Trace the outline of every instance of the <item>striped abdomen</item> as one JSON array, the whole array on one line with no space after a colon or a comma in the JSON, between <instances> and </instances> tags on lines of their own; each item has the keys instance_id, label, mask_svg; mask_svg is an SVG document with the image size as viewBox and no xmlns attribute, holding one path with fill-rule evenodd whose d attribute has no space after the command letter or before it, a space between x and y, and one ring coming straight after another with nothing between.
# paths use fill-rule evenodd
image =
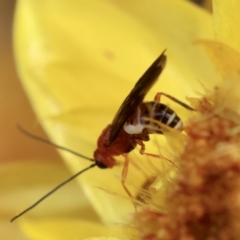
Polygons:
<instances>
[{"instance_id":1,"label":"striped abdomen","mask_svg":"<svg viewBox=\"0 0 240 240\"><path fill-rule=\"evenodd\" d=\"M141 134L144 128L146 128L150 134L155 133L162 134L162 132L161 127L157 124L151 121L148 121L142 118L150 118L158 121L168 126L177 130L181 131L183 127L183 124L181 120L173 110L166 105L158 102L144 102L140 105L136 111L129 119L124 126L124 130L129 134Z\"/></svg>"}]
</instances>

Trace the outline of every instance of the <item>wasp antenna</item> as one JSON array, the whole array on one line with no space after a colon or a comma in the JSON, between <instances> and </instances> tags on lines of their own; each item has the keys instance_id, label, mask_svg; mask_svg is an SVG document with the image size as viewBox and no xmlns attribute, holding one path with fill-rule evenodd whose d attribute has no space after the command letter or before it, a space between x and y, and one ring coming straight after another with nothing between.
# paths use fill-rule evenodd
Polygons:
<instances>
[{"instance_id":1,"label":"wasp antenna","mask_svg":"<svg viewBox=\"0 0 240 240\"><path fill-rule=\"evenodd\" d=\"M27 208L23 211L11 219L10 222L12 222L14 221L29 211L35 207L48 197L55 192L60 188L68 183L86 171L96 166L96 164L94 163L88 167L78 172L69 178L58 185L46 194L33 204L29 207Z\"/></svg>"},{"instance_id":2,"label":"wasp antenna","mask_svg":"<svg viewBox=\"0 0 240 240\"><path fill-rule=\"evenodd\" d=\"M92 161L96 161L94 159L90 158L79 153L67 148L56 144L46 139L42 138L27 131L18 124L17 125L18 130L24 134L25 135L35 140L51 145L57 148L68 152L72 154L82 158L86 160Z\"/></svg>"}]
</instances>

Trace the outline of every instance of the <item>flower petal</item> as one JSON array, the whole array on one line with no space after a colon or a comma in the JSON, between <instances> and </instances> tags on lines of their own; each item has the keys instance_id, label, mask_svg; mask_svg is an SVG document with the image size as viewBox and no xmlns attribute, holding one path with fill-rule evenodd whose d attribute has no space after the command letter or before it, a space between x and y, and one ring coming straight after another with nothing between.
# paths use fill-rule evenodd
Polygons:
<instances>
[{"instance_id":1,"label":"flower petal","mask_svg":"<svg viewBox=\"0 0 240 240\"><path fill-rule=\"evenodd\" d=\"M240 36L239 32L240 16L239 11L240 13L240 3L239 1L217 0L213 0L213 12L214 28L217 40L229 45L234 48L240 52Z\"/></svg>"},{"instance_id":2,"label":"flower petal","mask_svg":"<svg viewBox=\"0 0 240 240\"><path fill-rule=\"evenodd\" d=\"M205 40L199 40L198 43L202 44L206 50L209 56L209 57L216 68L221 75L222 79L227 80L231 79L231 78L240 74L240 68L239 64L240 60L240 53L226 44L220 42Z\"/></svg>"},{"instance_id":3,"label":"flower petal","mask_svg":"<svg viewBox=\"0 0 240 240\"><path fill-rule=\"evenodd\" d=\"M45 194L51 190L57 185L71 175L62 162L58 164L34 159L30 159L32 160L19 162L12 164L6 164L1 166L0 173L1 177L5 180L0 182L0 193L1 191L0 207L1 217L6 217L8 221L18 213L22 211L31 205ZM70 216L74 217L78 216L97 221L98 219L96 215L89 205L84 193L79 189L76 183L72 182L63 190L52 195L39 205L27 213L21 218L52 217Z\"/></svg>"},{"instance_id":4,"label":"flower petal","mask_svg":"<svg viewBox=\"0 0 240 240\"><path fill-rule=\"evenodd\" d=\"M60 240L79 239L83 239L95 236L95 237L99 237L104 236L106 240L109 237L116 236L124 234L123 233L120 227L104 226L94 222L90 222L81 220L65 218L64 220L54 219L43 220L33 221L25 221L27 220L21 222L21 227L28 237L32 239L45 240ZM112 238L115 239L117 238Z\"/></svg>"}]
</instances>

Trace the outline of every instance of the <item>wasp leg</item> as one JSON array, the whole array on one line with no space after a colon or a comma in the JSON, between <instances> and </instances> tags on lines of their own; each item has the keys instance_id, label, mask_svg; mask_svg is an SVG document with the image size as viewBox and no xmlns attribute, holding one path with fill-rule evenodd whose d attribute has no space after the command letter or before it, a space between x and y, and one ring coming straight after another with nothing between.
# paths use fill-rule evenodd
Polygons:
<instances>
[{"instance_id":1,"label":"wasp leg","mask_svg":"<svg viewBox=\"0 0 240 240\"><path fill-rule=\"evenodd\" d=\"M161 95L162 95L170 99L183 107L189 110L194 111L196 110L183 102L172 96L162 92L158 92L155 97L154 100L155 101L160 102Z\"/></svg>"},{"instance_id":2,"label":"wasp leg","mask_svg":"<svg viewBox=\"0 0 240 240\"><path fill-rule=\"evenodd\" d=\"M144 141L149 141L150 140L149 133L147 128L143 128L141 136L141 139Z\"/></svg>"},{"instance_id":3,"label":"wasp leg","mask_svg":"<svg viewBox=\"0 0 240 240\"><path fill-rule=\"evenodd\" d=\"M125 183L126 178L127 176L129 163L129 159L127 155L128 154L122 154L124 157L125 158L124 165L122 172L122 176L121 181L123 187L125 191L130 198L131 199L133 199L133 196L126 186ZM134 203L134 207L136 207L135 205Z\"/></svg>"},{"instance_id":4,"label":"wasp leg","mask_svg":"<svg viewBox=\"0 0 240 240\"><path fill-rule=\"evenodd\" d=\"M151 157L162 159L164 159L171 163L172 164L174 164L172 161L167 158L160 155L150 153L146 153L145 150L145 146L143 142L141 140L135 139L135 141L136 141L139 146L140 144L140 151L139 149L140 154L145 155Z\"/></svg>"},{"instance_id":5,"label":"wasp leg","mask_svg":"<svg viewBox=\"0 0 240 240\"><path fill-rule=\"evenodd\" d=\"M140 151L139 149L140 154L149 156L157 158L161 158L160 155L150 153L146 153L145 150L145 145L141 140L135 139L135 140L140 147Z\"/></svg>"},{"instance_id":6,"label":"wasp leg","mask_svg":"<svg viewBox=\"0 0 240 240\"><path fill-rule=\"evenodd\" d=\"M144 155L145 153L145 145L141 140L135 139L135 141L136 141L139 146L140 144L140 151L139 149L140 154Z\"/></svg>"}]
</instances>

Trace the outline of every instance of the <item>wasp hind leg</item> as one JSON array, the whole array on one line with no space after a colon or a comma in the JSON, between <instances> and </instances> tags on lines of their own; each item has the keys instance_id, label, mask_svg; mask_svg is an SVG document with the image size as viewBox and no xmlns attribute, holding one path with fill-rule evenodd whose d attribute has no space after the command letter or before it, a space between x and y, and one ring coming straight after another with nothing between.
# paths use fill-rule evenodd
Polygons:
<instances>
[{"instance_id":1,"label":"wasp hind leg","mask_svg":"<svg viewBox=\"0 0 240 240\"><path fill-rule=\"evenodd\" d=\"M142 133L137 135L135 135L135 139L134 139L136 143L140 146L140 151L139 149L140 154L145 155L146 155L159 158L161 156L149 153L146 153L145 150L145 143L144 145L143 141L148 141L150 140L149 133L147 128L143 128Z\"/></svg>"},{"instance_id":2,"label":"wasp hind leg","mask_svg":"<svg viewBox=\"0 0 240 240\"><path fill-rule=\"evenodd\" d=\"M140 151L139 149L140 154L145 155L147 156L156 158L160 159L164 159L168 161L169 163L174 164L171 160L167 158L157 154L147 153L145 151L145 144L140 140L136 139L137 144L140 145Z\"/></svg>"},{"instance_id":3,"label":"wasp hind leg","mask_svg":"<svg viewBox=\"0 0 240 240\"><path fill-rule=\"evenodd\" d=\"M136 139L137 144L140 146L140 151L139 149L140 154L150 156L150 157L161 158L160 155L150 153L146 153L145 150L145 143L144 145L143 141Z\"/></svg>"},{"instance_id":4,"label":"wasp hind leg","mask_svg":"<svg viewBox=\"0 0 240 240\"><path fill-rule=\"evenodd\" d=\"M127 154L121 154L123 155L125 159L124 166L122 171L122 175L121 182L124 189L128 196L132 201L133 205L135 209L136 212L137 210L138 204L135 200L134 202L135 199L130 191L125 184L125 181L127 176L129 163L130 161ZM140 170L140 168L134 163L132 164Z\"/></svg>"},{"instance_id":5,"label":"wasp hind leg","mask_svg":"<svg viewBox=\"0 0 240 240\"><path fill-rule=\"evenodd\" d=\"M185 108L191 111L195 111L195 109L185 103L170 95L162 92L158 92L155 97L154 100L154 101L159 102L160 102L161 97L162 95L170 99L174 102L175 102Z\"/></svg>"},{"instance_id":6,"label":"wasp hind leg","mask_svg":"<svg viewBox=\"0 0 240 240\"><path fill-rule=\"evenodd\" d=\"M123 154L124 158L125 158L124 165L122 172L122 176L121 181L124 189L130 198L132 198L132 194L130 192L127 188L125 184L125 181L127 176L129 163L129 159L127 155L128 154Z\"/></svg>"},{"instance_id":7,"label":"wasp hind leg","mask_svg":"<svg viewBox=\"0 0 240 240\"><path fill-rule=\"evenodd\" d=\"M125 158L124 165L122 172L122 176L121 181L123 187L128 196L131 200L134 200L134 197L133 196L125 184L125 181L127 176L129 163L129 159L127 154L122 154L124 157ZM133 204L136 212L137 209L137 206L135 202L133 202Z\"/></svg>"}]
</instances>

